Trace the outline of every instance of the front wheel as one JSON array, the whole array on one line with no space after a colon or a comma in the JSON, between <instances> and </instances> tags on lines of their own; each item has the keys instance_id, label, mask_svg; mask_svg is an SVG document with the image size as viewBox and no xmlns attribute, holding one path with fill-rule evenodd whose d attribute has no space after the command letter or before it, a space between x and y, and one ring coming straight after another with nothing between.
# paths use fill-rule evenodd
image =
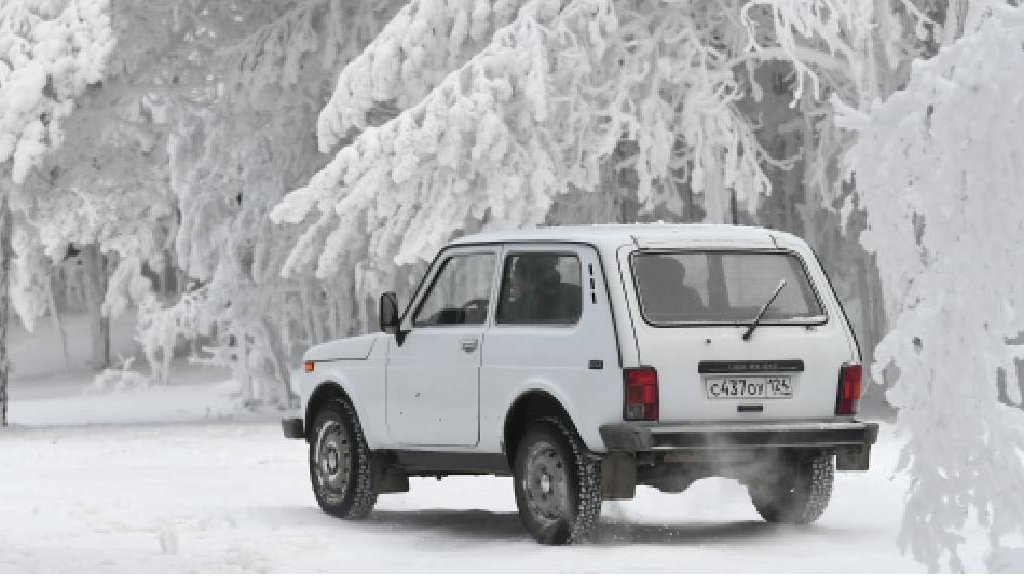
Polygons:
<instances>
[{"instance_id":1,"label":"front wheel","mask_svg":"<svg viewBox=\"0 0 1024 576\"><path fill-rule=\"evenodd\" d=\"M312 486L317 503L328 514L344 518L357 519L367 517L376 502L376 495L372 489L372 479L369 461L370 453L361 427L351 404L342 398L327 402L318 412L314 420L309 446L310 474Z\"/></svg>"},{"instance_id":2,"label":"front wheel","mask_svg":"<svg viewBox=\"0 0 1024 576\"><path fill-rule=\"evenodd\" d=\"M755 480L749 485L748 489L753 505L761 516L768 522L804 524L813 522L821 516L829 503L833 486L835 468L832 454L825 452L820 452L809 455L798 454L783 459L767 478Z\"/></svg>"},{"instance_id":3,"label":"front wheel","mask_svg":"<svg viewBox=\"0 0 1024 576\"><path fill-rule=\"evenodd\" d=\"M518 446L514 462L515 495L521 521L530 533L539 543L557 545L578 543L588 540L596 528L601 507L600 462L591 456L566 423L559 419L541 419L529 425Z\"/></svg>"}]
</instances>

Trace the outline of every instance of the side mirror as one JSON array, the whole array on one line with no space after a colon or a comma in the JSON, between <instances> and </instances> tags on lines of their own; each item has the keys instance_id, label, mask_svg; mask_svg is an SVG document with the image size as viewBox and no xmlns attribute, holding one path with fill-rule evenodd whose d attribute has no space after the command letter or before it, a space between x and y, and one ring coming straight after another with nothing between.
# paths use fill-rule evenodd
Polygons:
<instances>
[{"instance_id":1,"label":"side mirror","mask_svg":"<svg viewBox=\"0 0 1024 576\"><path fill-rule=\"evenodd\" d=\"M400 324L398 304L395 292L384 292L380 298L379 311L380 325L381 331L390 334L398 334Z\"/></svg>"}]
</instances>

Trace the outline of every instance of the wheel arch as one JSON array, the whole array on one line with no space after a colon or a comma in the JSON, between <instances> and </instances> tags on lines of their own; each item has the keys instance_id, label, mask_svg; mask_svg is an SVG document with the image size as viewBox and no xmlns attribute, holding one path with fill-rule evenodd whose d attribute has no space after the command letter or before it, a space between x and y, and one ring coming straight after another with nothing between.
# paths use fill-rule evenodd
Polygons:
<instances>
[{"instance_id":1,"label":"wheel arch","mask_svg":"<svg viewBox=\"0 0 1024 576\"><path fill-rule=\"evenodd\" d=\"M304 421L306 426L307 440L310 433L311 424L320 408L327 402L333 399L339 398L345 400L355 411L355 407L351 398L344 388L337 382L328 380L318 384L312 393L307 403L304 415Z\"/></svg>"},{"instance_id":2,"label":"wheel arch","mask_svg":"<svg viewBox=\"0 0 1024 576\"><path fill-rule=\"evenodd\" d=\"M569 412L558 398L549 391L541 389L530 389L524 391L511 403L504 420L502 434L502 448L511 469L520 437L531 420L545 416L557 416L564 417L571 430L576 433L575 425Z\"/></svg>"}]
</instances>

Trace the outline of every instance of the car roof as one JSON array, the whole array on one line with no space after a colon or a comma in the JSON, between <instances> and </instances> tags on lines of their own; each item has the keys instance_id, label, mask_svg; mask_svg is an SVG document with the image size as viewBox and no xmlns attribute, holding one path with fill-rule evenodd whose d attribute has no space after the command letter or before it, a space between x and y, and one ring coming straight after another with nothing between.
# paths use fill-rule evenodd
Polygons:
<instances>
[{"instance_id":1,"label":"car roof","mask_svg":"<svg viewBox=\"0 0 1024 576\"><path fill-rule=\"evenodd\" d=\"M722 224L657 224L602 224L575 226L553 226L522 230L485 232L461 237L452 241L452 245L503 243L560 242L588 243L606 249L614 249L622 245L635 244L641 247L661 247L691 245L722 245L762 247L767 246L776 246L782 243L792 246L804 246L804 241L788 233L758 227Z\"/></svg>"}]
</instances>

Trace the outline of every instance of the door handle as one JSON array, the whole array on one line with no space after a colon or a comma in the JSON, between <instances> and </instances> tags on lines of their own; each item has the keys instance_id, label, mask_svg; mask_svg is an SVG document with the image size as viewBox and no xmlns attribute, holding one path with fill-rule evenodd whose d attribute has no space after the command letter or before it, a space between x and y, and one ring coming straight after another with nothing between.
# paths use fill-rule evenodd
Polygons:
<instances>
[{"instance_id":1,"label":"door handle","mask_svg":"<svg viewBox=\"0 0 1024 576\"><path fill-rule=\"evenodd\" d=\"M467 353L475 352L478 346L478 340L474 338L470 338L461 340L460 344L463 351Z\"/></svg>"}]
</instances>

